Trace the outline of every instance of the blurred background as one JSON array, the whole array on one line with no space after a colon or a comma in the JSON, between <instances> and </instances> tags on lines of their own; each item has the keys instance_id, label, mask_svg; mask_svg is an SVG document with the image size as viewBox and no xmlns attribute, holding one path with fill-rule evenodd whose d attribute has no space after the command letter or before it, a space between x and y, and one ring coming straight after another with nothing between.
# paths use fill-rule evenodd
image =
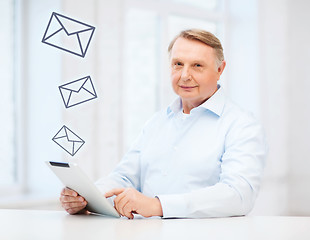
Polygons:
<instances>
[{"instance_id":1,"label":"blurred background","mask_svg":"<svg viewBox=\"0 0 310 240\"><path fill-rule=\"evenodd\" d=\"M115 0L0 0L0 134L0 208L60 209L58 198L62 185L47 167L44 161L67 161L79 163L93 181L107 175L120 160L148 119L157 111L168 105L176 97L170 87L167 49L169 42L179 31L190 28L201 28L212 32L221 39L227 64L221 83L233 100L256 115L264 127L270 148L261 191L251 215L310 215L310 140L310 81L307 67L310 57L310 14L310 1L304 0ZM84 58L57 49L41 42L52 12L56 12L96 27L94 35ZM94 100L66 109L57 86L89 75L92 79L98 98ZM64 124L86 142L73 158L51 140Z\"/></svg>"}]
</instances>

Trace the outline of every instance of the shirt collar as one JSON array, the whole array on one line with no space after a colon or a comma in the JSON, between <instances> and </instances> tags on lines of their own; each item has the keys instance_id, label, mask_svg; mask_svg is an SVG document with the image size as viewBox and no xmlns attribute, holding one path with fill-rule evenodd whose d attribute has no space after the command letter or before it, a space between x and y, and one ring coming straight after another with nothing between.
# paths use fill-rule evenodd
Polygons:
<instances>
[{"instance_id":1,"label":"shirt collar","mask_svg":"<svg viewBox=\"0 0 310 240\"><path fill-rule=\"evenodd\" d=\"M219 84L218 86L218 90L206 101L202 104L195 108L191 110L191 112L200 109L205 109L210 111L214 113L219 116L222 114L225 103L225 101L226 97L223 89ZM174 113L174 114L178 112L182 109L182 102L180 97L179 97L171 103L167 109L167 114Z\"/></svg>"}]
</instances>

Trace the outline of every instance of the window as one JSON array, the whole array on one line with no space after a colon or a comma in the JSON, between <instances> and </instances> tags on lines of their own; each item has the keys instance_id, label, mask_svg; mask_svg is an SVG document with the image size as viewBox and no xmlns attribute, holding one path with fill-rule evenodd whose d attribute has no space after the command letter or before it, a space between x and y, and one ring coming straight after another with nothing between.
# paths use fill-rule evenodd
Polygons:
<instances>
[{"instance_id":1,"label":"window","mask_svg":"<svg viewBox=\"0 0 310 240\"><path fill-rule=\"evenodd\" d=\"M203 28L216 34L221 38L223 32L224 20L220 1L149 0L96 1L92 3L95 8L86 8L90 5L84 1L78 1L73 5L61 0L44 2L36 1L0 0L1 30L0 49L5 58L0 58L1 83L0 106L1 115L0 122L0 130L3 136L0 141L0 164L0 185L7 187L13 184L20 186L27 192L40 195L58 193L59 186L56 178L45 165L44 161L51 159L55 161L78 161L95 178L102 176L102 172L112 169L137 136L145 122L157 111L168 105L176 97L170 86L167 47L172 38L181 30L193 27ZM97 26L87 58L78 58L44 45L40 42L51 14L55 11ZM85 105L69 110L65 109L59 97L58 85L85 75L92 75L99 98L90 105ZM75 159L66 155L50 140L64 123L76 131L88 141ZM114 85L110 89L106 88L112 80ZM110 38L106 36L106 32L114 36ZM81 108L88 109L87 115Z\"/></svg>"},{"instance_id":2,"label":"window","mask_svg":"<svg viewBox=\"0 0 310 240\"><path fill-rule=\"evenodd\" d=\"M2 0L0 3L0 11L1 19L0 30L1 34L0 43L0 51L2 56L6 56L0 58L1 93L0 96L0 110L1 114L0 123L0 133L1 131L0 146L0 187L12 185L17 181L16 151L15 138L15 105L14 90L15 86L14 81L14 28L14 0Z\"/></svg>"},{"instance_id":3,"label":"window","mask_svg":"<svg viewBox=\"0 0 310 240\"><path fill-rule=\"evenodd\" d=\"M137 9L129 9L126 15L125 22L124 63L123 87L124 91L124 117L126 118L124 132L126 147L133 142L138 132L147 120L158 108L158 76L159 61L158 57L159 41L159 18L157 13L151 10Z\"/></svg>"},{"instance_id":4,"label":"window","mask_svg":"<svg viewBox=\"0 0 310 240\"><path fill-rule=\"evenodd\" d=\"M216 0L172 0L176 3L183 3L184 5L193 6L198 8L202 8L208 10L216 10L220 1Z\"/></svg>"},{"instance_id":5,"label":"window","mask_svg":"<svg viewBox=\"0 0 310 240\"><path fill-rule=\"evenodd\" d=\"M40 18L47 16L51 12L49 8L45 10L48 14L40 16L32 13L37 11L36 7L41 10L39 4L17 0L4 0L0 2L1 23L0 28L1 33L0 44L1 55L0 62L1 85L0 104L0 109L1 113L0 124L1 139L0 140L0 182L1 196L7 197L14 195L19 196L26 193L31 194L35 188L38 192L43 193L42 189L46 189L47 182L51 185L55 180L50 178L46 178L48 170L44 165L44 161L49 159L45 156L52 156L50 148L48 144L52 134L46 126L52 125L48 121L52 122L55 125L59 123L54 120L62 117L55 103L51 104L48 101L51 95L58 90L57 86L54 82L60 78L58 73L60 68L53 63L55 62L61 65L58 57L54 62L53 56L49 55L48 61L39 54L45 54L41 49L40 39L43 33L41 26L46 26ZM53 161L59 161L61 158L57 156L53 156ZM47 85L52 81L53 88ZM46 88L48 91L41 91ZM45 191L50 191L50 187Z\"/></svg>"}]
</instances>

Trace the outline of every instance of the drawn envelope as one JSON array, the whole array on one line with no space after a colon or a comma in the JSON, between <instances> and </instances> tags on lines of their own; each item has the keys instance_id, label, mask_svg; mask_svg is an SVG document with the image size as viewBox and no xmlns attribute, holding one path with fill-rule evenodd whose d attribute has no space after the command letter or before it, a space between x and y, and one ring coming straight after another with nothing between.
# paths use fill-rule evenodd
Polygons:
<instances>
[{"instance_id":1,"label":"drawn envelope","mask_svg":"<svg viewBox=\"0 0 310 240\"><path fill-rule=\"evenodd\" d=\"M67 152L71 155L74 156L76 153L82 146L85 142L68 128L64 125L53 138L52 140Z\"/></svg>"},{"instance_id":2,"label":"drawn envelope","mask_svg":"<svg viewBox=\"0 0 310 240\"><path fill-rule=\"evenodd\" d=\"M92 26L73 19L57 13L53 12L42 40L42 43L44 43L57 48L73 54L77 55L81 57L85 57L86 52L88 48L95 29L96 28Z\"/></svg>"},{"instance_id":3,"label":"drawn envelope","mask_svg":"<svg viewBox=\"0 0 310 240\"><path fill-rule=\"evenodd\" d=\"M65 84L60 86L59 87L60 92L64 103L66 108L68 108L91 100L97 98L97 94L96 93L92 82L90 76L88 76Z\"/></svg>"}]
</instances>

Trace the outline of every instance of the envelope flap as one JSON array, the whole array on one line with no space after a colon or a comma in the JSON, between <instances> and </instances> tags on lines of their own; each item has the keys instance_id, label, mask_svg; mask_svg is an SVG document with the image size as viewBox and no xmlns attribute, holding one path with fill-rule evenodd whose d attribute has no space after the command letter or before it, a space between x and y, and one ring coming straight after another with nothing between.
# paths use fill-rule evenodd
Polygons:
<instances>
[{"instance_id":1,"label":"envelope flap","mask_svg":"<svg viewBox=\"0 0 310 240\"><path fill-rule=\"evenodd\" d=\"M77 142L85 142L80 138L74 133L70 130L71 129L66 128L67 136L68 141Z\"/></svg>"},{"instance_id":2,"label":"envelope flap","mask_svg":"<svg viewBox=\"0 0 310 240\"><path fill-rule=\"evenodd\" d=\"M87 30L92 30L94 27L76 20L75 20L59 14L56 15L56 17L60 23L64 28L64 29L68 35L76 34L80 32L89 31Z\"/></svg>"},{"instance_id":3,"label":"envelope flap","mask_svg":"<svg viewBox=\"0 0 310 240\"><path fill-rule=\"evenodd\" d=\"M95 29L90 30L92 31L85 31L78 33L78 35L80 39L81 49L83 53L85 53L89 45L90 41Z\"/></svg>"},{"instance_id":4,"label":"envelope flap","mask_svg":"<svg viewBox=\"0 0 310 240\"><path fill-rule=\"evenodd\" d=\"M81 91L80 90L83 86L85 82L86 80L87 82L88 77L84 77L84 78L79 79L66 84L60 86L60 88L62 88L72 91L77 92Z\"/></svg>"},{"instance_id":5,"label":"envelope flap","mask_svg":"<svg viewBox=\"0 0 310 240\"><path fill-rule=\"evenodd\" d=\"M82 87L88 91L90 93L94 95L96 95L95 90L92 83L90 76L85 82Z\"/></svg>"},{"instance_id":6,"label":"envelope flap","mask_svg":"<svg viewBox=\"0 0 310 240\"><path fill-rule=\"evenodd\" d=\"M62 29L63 29L63 27L60 23L58 19L55 17L55 13L53 13L49 22L48 26L44 35L43 40L45 40L45 41L51 37L52 36L56 34Z\"/></svg>"},{"instance_id":7,"label":"envelope flap","mask_svg":"<svg viewBox=\"0 0 310 240\"><path fill-rule=\"evenodd\" d=\"M62 138L66 137L67 135L66 131L65 130L65 126L63 126L57 133L53 138L53 139Z\"/></svg>"}]
</instances>

